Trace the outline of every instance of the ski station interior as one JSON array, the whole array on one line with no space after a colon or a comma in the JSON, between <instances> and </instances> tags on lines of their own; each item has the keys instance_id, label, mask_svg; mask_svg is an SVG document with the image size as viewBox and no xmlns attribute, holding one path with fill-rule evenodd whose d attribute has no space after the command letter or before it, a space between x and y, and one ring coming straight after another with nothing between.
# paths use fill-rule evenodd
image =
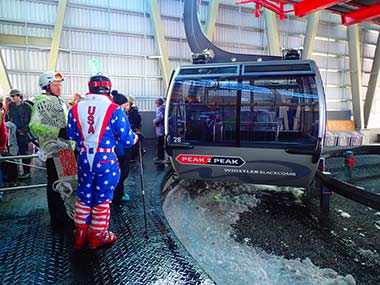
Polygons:
<instances>
[{"instance_id":1,"label":"ski station interior","mask_svg":"<svg viewBox=\"0 0 380 285\"><path fill-rule=\"evenodd\" d=\"M22 0L0 0L0 228L0 284L219 284L223 285L274 284L380 284L380 0ZM104 153L103 160L125 174L119 194L102 178L87 185L97 191L99 181L111 196L102 204L86 204L80 190L88 174L99 170L82 170L81 159L93 153ZM53 140L44 143L44 137L35 132L35 112L46 112L51 118L41 122L48 126L59 111L49 104L41 110L38 100L56 96L69 112L64 111L64 127L59 127ZM100 119L89 105L86 120L79 119L90 101L100 97L110 109L128 119L129 137L123 135L124 127L116 127L117 117L104 113ZM119 156L115 147L105 149L100 139L111 128L117 144L127 145L127 156ZM103 232L95 232L95 222L81 226L80 217L89 208L88 219L97 220L96 211L104 211L106 227ZM80 122L102 133L95 148L89 148ZM25 116L24 111L12 111L25 104L31 113L25 128L18 127ZM60 206L68 218L57 224L52 215ZM139 126L133 128L131 106L140 114ZM61 85L60 95L54 94L50 85L58 81ZM22 148L19 137L26 132L28 139ZM44 85L45 74L53 74L53 79ZM58 198L53 201L49 188Z\"/></svg>"}]
</instances>

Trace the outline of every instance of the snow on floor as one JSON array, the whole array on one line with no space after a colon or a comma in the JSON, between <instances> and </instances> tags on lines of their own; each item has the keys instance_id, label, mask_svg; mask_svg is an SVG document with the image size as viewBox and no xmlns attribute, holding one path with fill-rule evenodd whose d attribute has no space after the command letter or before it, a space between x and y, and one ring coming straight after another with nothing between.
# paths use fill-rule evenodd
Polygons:
<instances>
[{"instance_id":1,"label":"snow on floor","mask_svg":"<svg viewBox=\"0 0 380 285\"><path fill-rule=\"evenodd\" d=\"M315 266L310 259L301 260L297 259L291 260L269 254L260 249L236 242L233 237L233 228L229 225L238 222L240 213L257 206L261 201L255 197L255 192L259 190L259 186L235 185L230 185L219 183L205 183L200 185L186 181L182 181L170 191L164 202L163 208L168 222L179 239L194 258L216 283L225 285L232 284L237 285L258 284L262 285L271 284L319 284L357 284L351 275L343 276L338 275L334 270L328 268L324 269ZM198 186L204 186L201 190Z\"/></svg>"}]
</instances>

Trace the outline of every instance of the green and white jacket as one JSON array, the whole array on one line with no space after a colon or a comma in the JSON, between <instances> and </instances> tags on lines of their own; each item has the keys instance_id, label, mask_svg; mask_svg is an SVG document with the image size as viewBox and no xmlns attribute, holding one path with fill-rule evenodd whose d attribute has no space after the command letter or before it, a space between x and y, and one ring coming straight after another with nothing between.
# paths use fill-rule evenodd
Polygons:
<instances>
[{"instance_id":1,"label":"green and white jacket","mask_svg":"<svg viewBox=\"0 0 380 285\"><path fill-rule=\"evenodd\" d=\"M31 119L29 126L31 131L35 136L39 138L40 148L47 140L55 140L58 138L59 132L61 128L65 128L67 124L68 113L68 109L65 103L59 97L52 95L41 94L36 97L34 103L32 110L32 114Z\"/></svg>"}]
</instances>

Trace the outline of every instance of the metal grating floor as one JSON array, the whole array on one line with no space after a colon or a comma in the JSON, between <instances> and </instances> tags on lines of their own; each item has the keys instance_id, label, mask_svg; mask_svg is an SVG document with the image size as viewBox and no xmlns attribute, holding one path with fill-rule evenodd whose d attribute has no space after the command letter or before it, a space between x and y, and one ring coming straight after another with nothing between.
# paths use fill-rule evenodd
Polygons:
<instances>
[{"instance_id":1,"label":"metal grating floor","mask_svg":"<svg viewBox=\"0 0 380 285\"><path fill-rule=\"evenodd\" d=\"M46 208L33 209L27 214L18 215L14 213L7 215L4 208L0 212L0 284L145 284L214 284L207 275L195 262L182 246L171 231L163 215L160 198L160 184L166 173L163 166L154 165L148 151L144 158L145 184L145 194L148 218L148 235L144 235L144 221L140 187L137 164L131 166L131 171L127 183L131 200L122 206L112 205L110 229L117 234L118 239L113 246L95 250L74 251L72 247L73 237L73 225L69 225L62 229L53 229L49 224L48 212ZM26 192L7 193L8 201L12 201L11 195L17 195L17 203L39 203L40 199L45 199L45 190L41 189L31 195ZM0 207L7 207L6 200L0 204ZM24 200L19 200L22 195L26 196Z\"/></svg>"}]
</instances>

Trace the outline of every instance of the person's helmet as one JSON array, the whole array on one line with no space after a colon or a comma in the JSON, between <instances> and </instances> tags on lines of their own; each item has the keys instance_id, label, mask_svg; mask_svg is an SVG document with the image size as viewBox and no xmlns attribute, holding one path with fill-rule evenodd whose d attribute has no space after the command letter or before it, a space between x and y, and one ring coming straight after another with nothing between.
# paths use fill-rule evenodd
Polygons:
<instances>
[{"instance_id":1,"label":"person's helmet","mask_svg":"<svg viewBox=\"0 0 380 285\"><path fill-rule=\"evenodd\" d=\"M88 83L89 89L90 92L96 94L109 94L111 90L112 86L111 81L108 77L100 73L98 73L98 74L91 77Z\"/></svg>"},{"instance_id":2,"label":"person's helmet","mask_svg":"<svg viewBox=\"0 0 380 285\"><path fill-rule=\"evenodd\" d=\"M46 90L48 89L48 87L52 82L57 81L61 82L64 81L64 77L63 77L62 73L58 72L47 71L43 73L42 73L39 78L39 84L41 88L41 89Z\"/></svg>"}]
</instances>

